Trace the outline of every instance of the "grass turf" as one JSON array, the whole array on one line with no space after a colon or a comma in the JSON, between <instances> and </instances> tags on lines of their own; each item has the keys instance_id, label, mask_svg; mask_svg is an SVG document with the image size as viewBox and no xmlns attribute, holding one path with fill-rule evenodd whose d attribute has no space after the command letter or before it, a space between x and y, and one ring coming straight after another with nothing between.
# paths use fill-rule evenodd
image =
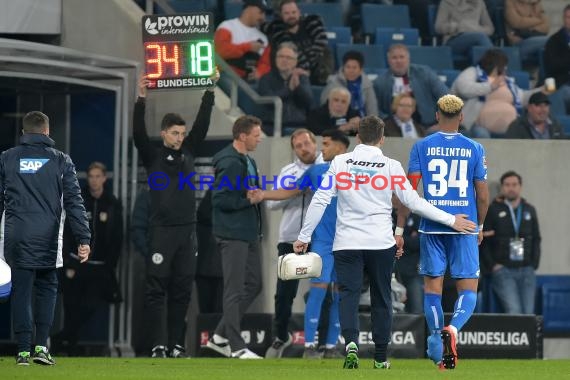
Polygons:
<instances>
[{"instance_id":1,"label":"grass turf","mask_svg":"<svg viewBox=\"0 0 570 380\"><path fill-rule=\"evenodd\" d=\"M379 377L393 379L451 379L455 378L463 380L478 379L552 379L570 379L570 360L460 360L456 369L451 371L440 371L426 359L420 360L397 359L392 361L392 370L373 370L371 359L361 359L359 370L342 370L342 360L314 360L292 359L266 360L206 359L197 358L185 359L100 358L56 358L57 366L47 367L31 363L29 367L16 366L14 358L2 357L0 361L0 379L56 379L60 380L91 379L165 379L170 380L207 379L250 380L261 379L278 380L292 379L296 380L369 379Z\"/></svg>"}]
</instances>

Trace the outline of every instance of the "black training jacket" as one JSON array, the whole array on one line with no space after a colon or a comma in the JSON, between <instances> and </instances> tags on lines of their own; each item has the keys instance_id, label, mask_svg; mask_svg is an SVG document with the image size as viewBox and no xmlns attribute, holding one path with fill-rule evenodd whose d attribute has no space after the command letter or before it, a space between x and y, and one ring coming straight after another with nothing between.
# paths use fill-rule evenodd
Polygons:
<instances>
[{"instance_id":1,"label":"black training jacket","mask_svg":"<svg viewBox=\"0 0 570 380\"><path fill-rule=\"evenodd\" d=\"M158 175L167 175L169 184L163 190L157 190L151 186L150 226L188 225L196 222L195 190L183 180L187 178L196 178L194 171L194 156L197 149L204 140L209 128L211 112L214 102L214 92L205 90L199 110L192 128L183 142L180 150L173 150L163 145L159 148L154 147L148 136L144 120L145 108L145 98L139 98L135 104L133 122L133 137L135 145L141 156L143 164L150 178L150 183ZM165 183L163 178L160 183Z\"/></svg>"},{"instance_id":2,"label":"black training jacket","mask_svg":"<svg viewBox=\"0 0 570 380\"><path fill-rule=\"evenodd\" d=\"M43 269L61 267L63 263L62 256L62 239L64 223L67 217L77 244L89 244L91 238L86 214L73 162L68 155L53 148L55 142L44 134L26 134L22 136L20 145L3 152L0 156L0 213L3 217L0 245L0 256L4 256L10 267Z\"/></svg>"}]
</instances>

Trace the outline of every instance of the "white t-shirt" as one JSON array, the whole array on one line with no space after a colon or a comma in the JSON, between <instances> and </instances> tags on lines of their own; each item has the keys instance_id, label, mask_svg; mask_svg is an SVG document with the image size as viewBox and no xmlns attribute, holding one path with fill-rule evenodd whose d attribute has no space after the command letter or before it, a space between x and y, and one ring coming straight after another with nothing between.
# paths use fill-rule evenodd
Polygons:
<instances>
[{"instance_id":1,"label":"white t-shirt","mask_svg":"<svg viewBox=\"0 0 570 380\"><path fill-rule=\"evenodd\" d=\"M226 29L230 31L232 36L232 43L237 45L248 42L260 40L263 41L263 47L257 53L262 56L264 50L268 43L268 40L265 34L261 32L258 28L254 27L250 27L245 25L241 22L239 18L235 18L229 20L223 21L218 27L218 29Z\"/></svg>"},{"instance_id":2,"label":"white t-shirt","mask_svg":"<svg viewBox=\"0 0 570 380\"><path fill-rule=\"evenodd\" d=\"M395 245L392 228L392 194L396 195L405 206L418 215L449 226L454 225L455 217L435 207L419 196L408 180L400 162L384 156L379 147L360 144L352 152L336 156L323 180L328 185L318 189L313 197L305 218L304 224L298 238L301 242L310 242L313 231L319 222L326 207L334 196L338 196L336 233L332 250L374 250L387 249ZM380 189L384 183L382 176L387 180L385 189ZM368 177L370 181L365 185L363 177ZM357 187L355 175L360 179ZM403 185L396 185L397 180Z\"/></svg>"}]
</instances>

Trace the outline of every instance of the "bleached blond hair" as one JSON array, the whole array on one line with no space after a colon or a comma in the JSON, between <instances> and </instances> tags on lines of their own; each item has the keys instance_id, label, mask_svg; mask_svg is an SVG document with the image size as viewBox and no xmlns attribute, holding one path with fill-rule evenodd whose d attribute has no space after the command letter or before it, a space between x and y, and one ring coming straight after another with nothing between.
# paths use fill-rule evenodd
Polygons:
<instances>
[{"instance_id":1,"label":"bleached blond hair","mask_svg":"<svg viewBox=\"0 0 570 380\"><path fill-rule=\"evenodd\" d=\"M441 97L437 102L437 106L439 111L444 115L448 117L453 117L459 115L463 109L464 103L461 98L450 94L448 94Z\"/></svg>"}]
</instances>

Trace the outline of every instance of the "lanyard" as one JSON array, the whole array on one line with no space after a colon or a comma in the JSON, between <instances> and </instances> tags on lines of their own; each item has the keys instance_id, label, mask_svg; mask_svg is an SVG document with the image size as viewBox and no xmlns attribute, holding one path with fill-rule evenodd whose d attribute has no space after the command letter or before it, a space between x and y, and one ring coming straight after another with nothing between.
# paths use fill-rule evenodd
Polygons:
<instances>
[{"instance_id":1,"label":"lanyard","mask_svg":"<svg viewBox=\"0 0 570 380\"><path fill-rule=\"evenodd\" d=\"M513 209L511 205L508 201L505 201L505 204L508 206L510 213L514 229L516 237L519 237L520 223L521 225L522 217L522 203L519 203L519 205L517 209L517 213L516 220Z\"/></svg>"}]
</instances>

